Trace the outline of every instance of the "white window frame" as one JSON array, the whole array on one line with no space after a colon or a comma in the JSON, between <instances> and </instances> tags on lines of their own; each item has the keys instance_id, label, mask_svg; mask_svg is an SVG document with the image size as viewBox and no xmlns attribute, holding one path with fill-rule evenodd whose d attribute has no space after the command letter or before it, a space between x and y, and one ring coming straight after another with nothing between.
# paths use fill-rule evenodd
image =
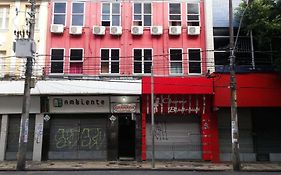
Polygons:
<instances>
[{"instance_id":1,"label":"white window frame","mask_svg":"<svg viewBox=\"0 0 281 175\"><path fill-rule=\"evenodd\" d=\"M188 48L187 51L187 56L188 70L188 74L191 75L202 75L202 49L200 48ZM196 63L200 62L198 63L200 63L200 66L201 70L200 68L201 73L190 73L190 65L189 54L189 50L199 50L200 54L200 61L197 61L192 60L191 62Z\"/></svg>"},{"instance_id":2,"label":"white window frame","mask_svg":"<svg viewBox=\"0 0 281 175\"><path fill-rule=\"evenodd\" d=\"M66 26L67 14L67 9L68 11L67 6L67 2L62 2L64 1L59 2L61 1L55 1L57 2L53 2L53 6L52 17L52 24L54 24L54 19L56 14L59 15L64 15L65 17L64 24L61 24L65 26ZM57 13L53 12L55 11L55 4L57 3L64 3L65 5L65 13Z\"/></svg>"},{"instance_id":3,"label":"white window frame","mask_svg":"<svg viewBox=\"0 0 281 175\"><path fill-rule=\"evenodd\" d=\"M83 15L83 24L81 26L84 27L85 23L85 3L83 2L75 2L75 1L71 3L71 26L79 26L81 25L74 25L72 24L73 20L73 15ZM83 4L83 13L73 13L73 6L74 2L76 4Z\"/></svg>"},{"instance_id":4,"label":"white window frame","mask_svg":"<svg viewBox=\"0 0 281 175\"><path fill-rule=\"evenodd\" d=\"M120 74L120 61L121 49L119 48L100 48L100 74L105 75L112 74L116 75ZM112 58L111 54L112 50L119 50L119 61L118 59L119 66L118 66L119 68L118 73L112 73L111 70L111 62L112 64L111 56ZM101 51L103 50L109 50L109 60L108 58L109 65L109 69L108 73L102 73L102 67L101 63L106 61L102 61L101 57L102 52ZM112 62L116 62L118 61L114 61Z\"/></svg>"},{"instance_id":5,"label":"white window frame","mask_svg":"<svg viewBox=\"0 0 281 175\"><path fill-rule=\"evenodd\" d=\"M152 68L153 66L153 48L133 48L132 51L133 65L132 69L132 73L135 75L144 75L142 74L150 75L151 73L151 67L150 69L150 73L145 73L144 70L144 63L147 62L151 62ZM134 50L138 50L136 49L141 50L142 54L141 56L142 58L141 62L142 64L142 69L141 71L143 72L139 73L135 73L134 70L135 61L134 58L135 54L134 56ZM146 50L144 49L151 50L151 55L152 53L151 57L152 57L151 61L145 61L144 58L144 50Z\"/></svg>"},{"instance_id":6,"label":"white window frame","mask_svg":"<svg viewBox=\"0 0 281 175\"><path fill-rule=\"evenodd\" d=\"M132 3L132 19L133 23L132 21L133 26L138 26L149 27L153 26L153 15L152 17L153 11L153 6L152 2L136 2ZM151 17L151 25L149 26L145 26L144 23L145 20L144 17L145 16L148 15L152 16ZM135 14L134 11L134 5L137 4L141 4L141 13L139 14ZM148 13L146 14L144 12L144 4L150 4L151 8L151 13L149 14ZM139 15L141 16L141 20L135 20L134 17L135 15ZM136 22L142 22L142 25L137 25L133 24Z\"/></svg>"},{"instance_id":7,"label":"white window frame","mask_svg":"<svg viewBox=\"0 0 281 175\"><path fill-rule=\"evenodd\" d=\"M65 48L51 48L50 51L50 71L49 69L50 73L50 74L55 75L59 75L64 74L64 70L65 60ZM63 60L62 58L63 66L62 73L53 73L51 72L52 68L52 62L62 62L60 61L56 61L58 60L52 61L52 50L63 50Z\"/></svg>"},{"instance_id":8,"label":"white window frame","mask_svg":"<svg viewBox=\"0 0 281 175\"><path fill-rule=\"evenodd\" d=\"M113 21L112 23L112 19L113 15L116 15L118 14L116 13L113 14L112 11L112 5L115 4L119 4L119 15L118 13L119 17L119 26L122 26L121 21L122 23L121 16L121 9L122 11L121 7L121 3L117 2L112 3L110 2L103 2L105 3L101 3L101 24L100 24L102 27L102 22L105 21L109 21L110 23L110 25L108 26L104 26L107 27L115 26L117 25L112 25ZM105 14L110 16L110 19L108 20L103 20L102 18L103 14L102 9L103 11L103 4L110 4L110 12L108 15L107 13Z\"/></svg>"},{"instance_id":9,"label":"white window frame","mask_svg":"<svg viewBox=\"0 0 281 175\"><path fill-rule=\"evenodd\" d=\"M183 52L183 48L169 48L169 74L172 75L183 75L183 61L184 59L183 54L184 56ZM181 66L181 73L174 73L172 72L172 68L171 63L174 62L175 63L180 61L171 61L171 50L181 50L182 55Z\"/></svg>"},{"instance_id":10,"label":"white window frame","mask_svg":"<svg viewBox=\"0 0 281 175\"><path fill-rule=\"evenodd\" d=\"M181 24L179 25L174 25L177 26L182 26L182 3L180 2L169 2L168 5L168 24L169 26L173 26L172 23L172 22L176 22ZM180 14L170 14L170 4L180 4ZM170 20L170 15L180 15L180 20Z\"/></svg>"},{"instance_id":11,"label":"white window frame","mask_svg":"<svg viewBox=\"0 0 281 175\"><path fill-rule=\"evenodd\" d=\"M7 5L3 4L5 5L0 5L0 8L4 9L3 10L2 23L0 23L0 30L7 30L9 29L10 13L10 7L11 6Z\"/></svg>"},{"instance_id":12,"label":"white window frame","mask_svg":"<svg viewBox=\"0 0 281 175\"><path fill-rule=\"evenodd\" d=\"M40 5L36 5L35 8L35 30L38 30L36 31L40 30L39 24L40 20L39 22L40 19L40 15L39 17L40 13ZM31 17L30 16L30 15L27 13L31 11L31 7L30 5L26 5L26 9L25 14L26 19Z\"/></svg>"},{"instance_id":13,"label":"white window frame","mask_svg":"<svg viewBox=\"0 0 281 175\"><path fill-rule=\"evenodd\" d=\"M83 70L84 56L85 51L84 53L84 48L70 48L69 51L69 74L71 69L70 64L73 63L82 63L82 68ZM77 60L71 61L71 50L82 50L82 60L80 61L81 60Z\"/></svg>"},{"instance_id":14,"label":"white window frame","mask_svg":"<svg viewBox=\"0 0 281 175\"><path fill-rule=\"evenodd\" d=\"M186 6L186 11L187 13L186 18L187 22L187 26L193 26L188 24L190 21L191 23L194 22L198 22L199 25L193 25L196 26L201 26L200 15L200 3L187 3ZM188 11L188 5L190 4L197 5L198 9L198 14L189 14ZM198 20L188 20L188 16L191 15L198 15Z\"/></svg>"}]
</instances>

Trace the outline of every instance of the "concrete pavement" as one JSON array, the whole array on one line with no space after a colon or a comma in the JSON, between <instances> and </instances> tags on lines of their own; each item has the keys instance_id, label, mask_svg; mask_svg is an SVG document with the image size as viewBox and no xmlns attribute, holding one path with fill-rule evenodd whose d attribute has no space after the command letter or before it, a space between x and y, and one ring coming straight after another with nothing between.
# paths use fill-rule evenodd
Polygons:
<instances>
[{"instance_id":1,"label":"concrete pavement","mask_svg":"<svg viewBox=\"0 0 281 175\"><path fill-rule=\"evenodd\" d=\"M63 170L173 170L184 171L182 170L191 171L231 171L233 166L229 163L218 163L202 162L180 161L159 161L155 162L155 167L156 168L152 169L151 162L147 161L140 162L132 161L115 161L111 162L91 161L48 161L36 162L28 161L26 164L26 170L34 171L37 170L43 171L47 171L56 170L54 171ZM257 163L242 163L242 171L274 171L281 172L281 163L269 163L259 162ZM16 161L5 161L0 163L0 171L12 171L16 169Z\"/></svg>"}]
</instances>

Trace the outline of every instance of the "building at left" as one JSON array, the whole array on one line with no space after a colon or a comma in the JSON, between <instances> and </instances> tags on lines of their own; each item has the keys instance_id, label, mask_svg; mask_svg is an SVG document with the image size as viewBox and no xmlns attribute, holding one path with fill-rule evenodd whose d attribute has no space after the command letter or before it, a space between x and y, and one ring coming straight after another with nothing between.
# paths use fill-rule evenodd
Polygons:
<instances>
[{"instance_id":1,"label":"building at left","mask_svg":"<svg viewBox=\"0 0 281 175\"><path fill-rule=\"evenodd\" d=\"M20 124L20 120L22 109L22 105L23 87L24 83L25 59L15 57L15 53L13 47L17 37L23 37L23 31L27 31L29 27L28 24L30 8L30 4L28 1L20 0L11 1L7 0L2 0L0 3L0 80L1 87L0 90L0 104L1 134L0 138L1 142L0 155L0 160L12 160L16 159L16 154L18 150L18 141ZM33 79L41 79L43 71L44 61L44 57L40 56L45 54L46 42L46 35L47 25L46 23L48 11L48 1L36 1L35 37L36 49L36 55L38 55L34 61L33 70ZM37 128L38 133L40 133L40 126L38 118L40 114L40 98L39 94L33 93L31 100L31 105L29 121L29 137L27 158L30 159L37 160L35 154L33 154L34 146L40 140L34 141L34 132ZM17 32L22 32L17 36Z\"/></svg>"}]
</instances>

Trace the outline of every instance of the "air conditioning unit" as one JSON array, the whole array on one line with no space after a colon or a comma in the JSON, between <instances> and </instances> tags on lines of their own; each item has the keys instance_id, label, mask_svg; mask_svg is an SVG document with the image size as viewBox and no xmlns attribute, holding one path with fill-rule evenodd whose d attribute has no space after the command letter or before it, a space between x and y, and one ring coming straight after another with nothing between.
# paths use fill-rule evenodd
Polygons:
<instances>
[{"instance_id":1,"label":"air conditioning unit","mask_svg":"<svg viewBox=\"0 0 281 175\"><path fill-rule=\"evenodd\" d=\"M131 34L136 35L142 35L143 33L143 27L141 26L132 26L131 29Z\"/></svg>"},{"instance_id":2,"label":"air conditioning unit","mask_svg":"<svg viewBox=\"0 0 281 175\"><path fill-rule=\"evenodd\" d=\"M73 35L81 35L82 33L82 26L71 26L69 30L69 33Z\"/></svg>"},{"instance_id":3,"label":"air conditioning unit","mask_svg":"<svg viewBox=\"0 0 281 175\"><path fill-rule=\"evenodd\" d=\"M64 25L60 24L51 24L51 28L50 29L51 33L63 33L64 29Z\"/></svg>"},{"instance_id":4,"label":"air conditioning unit","mask_svg":"<svg viewBox=\"0 0 281 175\"><path fill-rule=\"evenodd\" d=\"M113 35L121 35L122 33L122 27L120 26L111 26L110 29L110 34Z\"/></svg>"},{"instance_id":5,"label":"air conditioning unit","mask_svg":"<svg viewBox=\"0 0 281 175\"><path fill-rule=\"evenodd\" d=\"M169 34L172 35L180 35L181 33L181 26L170 26L169 29Z\"/></svg>"},{"instance_id":6,"label":"air conditioning unit","mask_svg":"<svg viewBox=\"0 0 281 175\"><path fill-rule=\"evenodd\" d=\"M151 36L152 35L159 35L163 34L163 27L161 26L152 26L150 29Z\"/></svg>"},{"instance_id":7,"label":"air conditioning unit","mask_svg":"<svg viewBox=\"0 0 281 175\"><path fill-rule=\"evenodd\" d=\"M93 31L92 31L94 35L105 35L105 26L93 26Z\"/></svg>"},{"instance_id":8,"label":"air conditioning unit","mask_svg":"<svg viewBox=\"0 0 281 175\"><path fill-rule=\"evenodd\" d=\"M188 26L188 31L187 29L188 35L199 35L200 33L200 26Z\"/></svg>"}]
</instances>

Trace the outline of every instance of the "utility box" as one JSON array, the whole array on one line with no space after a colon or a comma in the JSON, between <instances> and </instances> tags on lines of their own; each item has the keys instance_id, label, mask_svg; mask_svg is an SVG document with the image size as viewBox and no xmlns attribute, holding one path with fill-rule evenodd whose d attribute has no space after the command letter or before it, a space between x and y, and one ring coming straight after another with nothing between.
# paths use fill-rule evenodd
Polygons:
<instances>
[{"instance_id":1,"label":"utility box","mask_svg":"<svg viewBox=\"0 0 281 175\"><path fill-rule=\"evenodd\" d=\"M35 43L27 39L17 39L15 45L15 51L16 57L22 58L33 57L34 54L36 49L35 47Z\"/></svg>"}]
</instances>

